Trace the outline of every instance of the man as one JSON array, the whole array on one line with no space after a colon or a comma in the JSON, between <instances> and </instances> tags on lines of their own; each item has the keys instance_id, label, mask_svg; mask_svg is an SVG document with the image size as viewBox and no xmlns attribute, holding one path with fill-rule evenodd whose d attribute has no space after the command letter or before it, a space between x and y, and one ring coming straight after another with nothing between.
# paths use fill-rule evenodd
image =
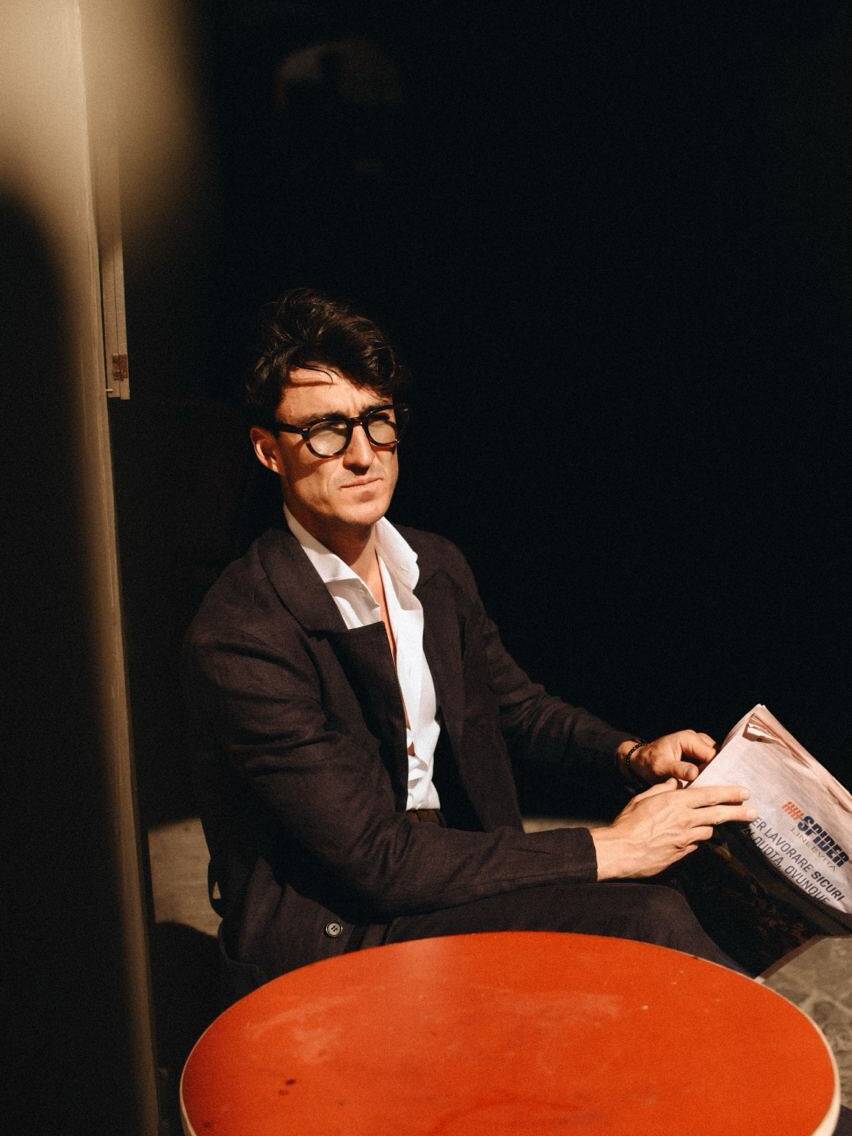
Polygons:
<instances>
[{"instance_id":1,"label":"man","mask_svg":"<svg viewBox=\"0 0 852 1136\"><path fill-rule=\"evenodd\" d=\"M740 786L679 791L715 753L710 737L687 729L646 744L543 692L507 656L460 552L440 536L392 527L385 517L397 481L399 440L405 424L401 369L378 327L345 306L303 288L287 295L267 315L263 346L247 391L255 456L281 480L286 528L268 531L212 587L187 637L187 688L198 749L202 814L211 854L211 895L224 917L220 943L236 994L294 967L359 947L434 935L502 929L561 930L616 935L657 942L730 963L702 930L678 892L659 884L634 882L659 873L695 849L719 823L754 819ZM611 784L614 793L640 789L608 827L523 833L510 761L566 761Z\"/></svg>"}]
</instances>

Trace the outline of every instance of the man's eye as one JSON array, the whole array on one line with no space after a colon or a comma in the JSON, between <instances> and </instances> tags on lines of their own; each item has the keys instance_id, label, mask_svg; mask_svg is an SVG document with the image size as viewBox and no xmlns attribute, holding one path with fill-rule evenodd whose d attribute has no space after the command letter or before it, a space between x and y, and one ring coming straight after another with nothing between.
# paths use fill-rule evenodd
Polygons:
<instances>
[{"instance_id":1,"label":"man's eye","mask_svg":"<svg viewBox=\"0 0 852 1136\"><path fill-rule=\"evenodd\" d=\"M340 435L345 434L348 428L348 424L345 420L333 419L324 419L313 424L310 428L312 434L329 432Z\"/></svg>"}]
</instances>

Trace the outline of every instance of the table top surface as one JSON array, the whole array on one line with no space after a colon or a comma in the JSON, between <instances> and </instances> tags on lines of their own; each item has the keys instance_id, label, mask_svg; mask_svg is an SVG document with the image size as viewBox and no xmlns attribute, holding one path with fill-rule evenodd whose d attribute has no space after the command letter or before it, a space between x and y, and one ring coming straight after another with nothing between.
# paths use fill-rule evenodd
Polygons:
<instances>
[{"instance_id":1,"label":"table top surface","mask_svg":"<svg viewBox=\"0 0 852 1136\"><path fill-rule=\"evenodd\" d=\"M757 982L677 951L622 939L541 932L501 932L420 940L352 953L296 970L258 989L229 1008L202 1035L186 1063L180 1088L184 1123L188 1136L397 1136L502 1136L506 1134L582 1133L586 1136L728 1136L769 1132L792 1136L828 1136L834 1129L839 1101L836 1067L819 1030L795 1006Z\"/></svg>"}]
</instances>

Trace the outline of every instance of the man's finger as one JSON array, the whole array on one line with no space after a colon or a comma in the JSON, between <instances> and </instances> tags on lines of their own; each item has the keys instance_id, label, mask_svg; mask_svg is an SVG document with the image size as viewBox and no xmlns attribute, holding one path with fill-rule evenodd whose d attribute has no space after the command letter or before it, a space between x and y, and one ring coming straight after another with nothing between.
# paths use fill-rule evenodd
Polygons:
<instances>
[{"instance_id":1,"label":"man's finger","mask_svg":"<svg viewBox=\"0 0 852 1136\"><path fill-rule=\"evenodd\" d=\"M713 827L709 825L696 827L689 830L689 839L692 841L702 841L709 840L713 835L714 831Z\"/></svg>"},{"instance_id":2,"label":"man's finger","mask_svg":"<svg viewBox=\"0 0 852 1136\"><path fill-rule=\"evenodd\" d=\"M692 781L698 776L699 771L694 763L680 762L675 766L674 770L675 776L681 780Z\"/></svg>"},{"instance_id":3,"label":"man's finger","mask_svg":"<svg viewBox=\"0 0 852 1136\"><path fill-rule=\"evenodd\" d=\"M710 761L715 755L715 743L708 735L689 730L680 732L676 736L682 754L690 756L702 764Z\"/></svg>"},{"instance_id":4,"label":"man's finger","mask_svg":"<svg viewBox=\"0 0 852 1136\"><path fill-rule=\"evenodd\" d=\"M757 811L753 808L748 806L726 805L717 805L698 809L693 814L695 824L702 825L715 825L732 822L749 822L757 818Z\"/></svg>"},{"instance_id":5,"label":"man's finger","mask_svg":"<svg viewBox=\"0 0 852 1136\"><path fill-rule=\"evenodd\" d=\"M741 785L729 785L717 786L701 786L690 788L689 795L689 802L692 807L697 808L721 804L739 803L746 800L750 795L749 790Z\"/></svg>"}]
</instances>

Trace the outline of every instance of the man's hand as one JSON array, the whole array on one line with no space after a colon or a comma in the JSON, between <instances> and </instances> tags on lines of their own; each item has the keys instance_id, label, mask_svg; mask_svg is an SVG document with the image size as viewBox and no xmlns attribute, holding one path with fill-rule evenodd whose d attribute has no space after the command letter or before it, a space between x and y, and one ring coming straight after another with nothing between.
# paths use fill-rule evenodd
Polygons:
<instances>
[{"instance_id":1,"label":"man's hand","mask_svg":"<svg viewBox=\"0 0 852 1136\"><path fill-rule=\"evenodd\" d=\"M756 818L756 810L741 803L750 795L743 786L714 786L680 789L676 778L671 778L637 795L607 827L591 830L598 866L598 879L643 877L655 875L697 848L698 843L712 837L714 825L731 821L748 822Z\"/></svg>"},{"instance_id":2,"label":"man's hand","mask_svg":"<svg viewBox=\"0 0 852 1136\"><path fill-rule=\"evenodd\" d=\"M683 730L660 737L633 750L630 760L630 770L643 784L650 785L662 782L671 777L690 782L696 778L701 770L716 754L715 743L707 734L690 730ZM623 768L626 754L635 746L635 742L627 741L620 744L617 750L619 761Z\"/></svg>"}]
</instances>

